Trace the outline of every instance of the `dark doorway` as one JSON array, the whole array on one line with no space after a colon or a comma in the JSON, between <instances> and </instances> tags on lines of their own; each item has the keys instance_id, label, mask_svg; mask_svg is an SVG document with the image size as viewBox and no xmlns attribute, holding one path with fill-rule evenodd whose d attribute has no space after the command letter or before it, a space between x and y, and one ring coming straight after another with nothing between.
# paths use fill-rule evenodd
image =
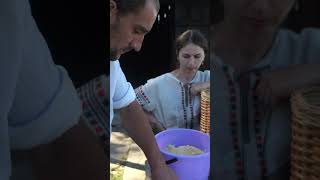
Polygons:
<instances>
[{"instance_id":1,"label":"dark doorway","mask_svg":"<svg viewBox=\"0 0 320 180\"><path fill-rule=\"evenodd\" d=\"M90 1L64 0L30 0L33 16L35 19L38 27L45 39L51 52L54 62L65 67L69 73L70 76L76 86L79 86L96 77L102 74L106 74L108 69L107 46L107 30L106 1Z\"/></svg>"},{"instance_id":2,"label":"dark doorway","mask_svg":"<svg viewBox=\"0 0 320 180\"><path fill-rule=\"evenodd\" d=\"M125 74L128 81L131 82L134 88L145 83L149 79L160 75L170 71L173 63L174 52L173 48L175 35L174 12L174 3L172 0L168 1L161 1L161 7L159 12L158 17L151 31L146 35L140 52L135 52L133 51L121 56L120 60L121 66Z\"/></svg>"}]
</instances>

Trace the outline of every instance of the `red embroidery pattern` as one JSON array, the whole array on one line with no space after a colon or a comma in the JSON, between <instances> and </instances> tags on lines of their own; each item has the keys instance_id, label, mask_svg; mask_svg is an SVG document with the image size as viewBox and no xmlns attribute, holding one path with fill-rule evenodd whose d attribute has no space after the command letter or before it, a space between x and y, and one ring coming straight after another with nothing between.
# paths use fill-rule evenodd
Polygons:
<instances>
[{"instance_id":1,"label":"red embroidery pattern","mask_svg":"<svg viewBox=\"0 0 320 180\"><path fill-rule=\"evenodd\" d=\"M142 88L142 86L139 86L135 91L137 98L136 98L140 105L143 106L150 103L150 100L149 99L145 94Z\"/></svg>"},{"instance_id":2,"label":"red embroidery pattern","mask_svg":"<svg viewBox=\"0 0 320 180\"><path fill-rule=\"evenodd\" d=\"M245 178L244 167L243 157L241 157L240 145L238 137L238 129L239 123L237 120L237 102L238 100L236 94L236 89L235 84L231 77L227 66L223 66L223 70L228 83L229 92L230 96L229 102L230 104L230 117L229 124L231 133L234 152L235 160L235 167L237 176L239 180L244 180ZM263 180L267 179L267 170L265 158L264 153L264 147L262 138L261 123L261 116L260 118L261 113L259 112L258 108L255 108L256 107L258 107L258 97L255 95L253 95L254 107L254 121L255 133L255 139L258 153L259 164L261 171L261 180ZM256 84L259 80L260 74L256 72ZM254 89L252 89L253 93Z\"/></svg>"},{"instance_id":3,"label":"red embroidery pattern","mask_svg":"<svg viewBox=\"0 0 320 180\"><path fill-rule=\"evenodd\" d=\"M101 76L90 81L84 85L77 89L80 98L82 102L82 106L83 112L82 117L83 119L89 127L89 128L93 130L96 135L99 136L102 141L105 142L109 141L109 136L110 132L109 127L110 121L108 113L109 109L107 106L106 87L102 87L102 81L106 81L105 76Z\"/></svg>"}]
</instances>

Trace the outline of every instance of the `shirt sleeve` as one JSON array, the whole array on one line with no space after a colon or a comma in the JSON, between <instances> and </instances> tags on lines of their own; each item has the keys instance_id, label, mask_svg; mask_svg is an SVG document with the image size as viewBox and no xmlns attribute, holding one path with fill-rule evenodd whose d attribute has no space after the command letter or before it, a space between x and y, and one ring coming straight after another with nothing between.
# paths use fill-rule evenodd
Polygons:
<instances>
[{"instance_id":1,"label":"shirt sleeve","mask_svg":"<svg viewBox=\"0 0 320 180\"><path fill-rule=\"evenodd\" d=\"M113 99L113 108L116 109L120 109L127 106L133 102L136 98L136 96L134 92L134 90L131 84L127 81L125 76L121 68L122 67L119 67L118 72L118 78L116 82L116 86L114 95L112 101Z\"/></svg>"},{"instance_id":2,"label":"shirt sleeve","mask_svg":"<svg viewBox=\"0 0 320 180\"><path fill-rule=\"evenodd\" d=\"M10 144L11 149L29 149L36 145L47 143L55 139L72 127L77 124L81 113L80 101L78 97L75 89L67 73L62 67L56 66L53 62L48 48L32 17L30 7L26 6L28 11L24 18L24 24L22 27L23 39L20 57L21 61L16 86L14 90L15 94L12 105L8 114L8 120Z\"/></svg>"},{"instance_id":3,"label":"shirt sleeve","mask_svg":"<svg viewBox=\"0 0 320 180\"><path fill-rule=\"evenodd\" d=\"M210 70L205 70L204 73L205 79L204 77L205 81L203 82L209 82L210 80Z\"/></svg>"},{"instance_id":4,"label":"shirt sleeve","mask_svg":"<svg viewBox=\"0 0 320 180\"><path fill-rule=\"evenodd\" d=\"M306 29L302 31L301 35L302 47L299 47L304 50L303 58L301 60L303 64L309 64L314 63L319 64L320 62L320 30L315 28L306 28Z\"/></svg>"},{"instance_id":5,"label":"shirt sleeve","mask_svg":"<svg viewBox=\"0 0 320 180\"><path fill-rule=\"evenodd\" d=\"M11 162L12 158L10 150L9 128L8 125L8 114L12 105L15 94L15 90L18 79L22 59L20 58L21 54L22 45L23 39L22 29L21 27L23 23L23 16L25 13L25 3L18 2L15 0L2 0L0 3L0 80L1 84L0 91L0 168L0 178L5 180L10 179L11 171Z\"/></svg>"},{"instance_id":6,"label":"shirt sleeve","mask_svg":"<svg viewBox=\"0 0 320 180\"><path fill-rule=\"evenodd\" d=\"M136 97L137 95L137 100L139 103L143 108L145 110L149 112L153 111L155 108L155 100L157 92L157 88L158 84L154 82L156 81L153 79L149 80L148 80L146 84L142 85L135 89Z\"/></svg>"}]
</instances>

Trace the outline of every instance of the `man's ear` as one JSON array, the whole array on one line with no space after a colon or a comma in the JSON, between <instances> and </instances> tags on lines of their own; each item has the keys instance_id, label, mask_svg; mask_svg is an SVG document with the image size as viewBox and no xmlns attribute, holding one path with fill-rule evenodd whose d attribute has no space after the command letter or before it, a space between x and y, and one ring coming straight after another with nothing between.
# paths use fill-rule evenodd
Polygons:
<instances>
[{"instance_id":1,"label":"man's ear","mask_svg":"<svg viewBox=\"0 0 320 180\"><path fill-rule=\"evenodd\" d=\"M114 22L117 14L117 5L115 1L114 0L110 0L110 22L112 25L113 20Z\"/></svg>"}]
</instances>

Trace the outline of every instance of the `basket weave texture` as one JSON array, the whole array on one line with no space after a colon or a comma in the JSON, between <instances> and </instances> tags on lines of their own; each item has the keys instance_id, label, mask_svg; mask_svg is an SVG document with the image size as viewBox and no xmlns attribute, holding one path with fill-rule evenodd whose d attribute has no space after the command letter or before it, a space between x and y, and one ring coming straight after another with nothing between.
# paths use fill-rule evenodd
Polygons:
<instances>
[{"instance_id":1,"label":"basket weave texture","mask_svg":"<svg viewBox=\"0 0 320 180\"><path fill-rule=\"evenodd\" d=\"M292 118L292 130L291 153L291 175L290 180L320 180L320 87L308 87L294 92L291 98Z\"/></svg>"},{"instance_id":2,"label":"basket weave texture","mask_svg":"<svg viewBox=\"0 0 320 180\"><path fill-rule=\"evenodd\" d=\"M200 130L205 133L210 133L210 92L209 90L205 90L201 92L201 98L200 121Z\"/></svg>"}]
</instances>

